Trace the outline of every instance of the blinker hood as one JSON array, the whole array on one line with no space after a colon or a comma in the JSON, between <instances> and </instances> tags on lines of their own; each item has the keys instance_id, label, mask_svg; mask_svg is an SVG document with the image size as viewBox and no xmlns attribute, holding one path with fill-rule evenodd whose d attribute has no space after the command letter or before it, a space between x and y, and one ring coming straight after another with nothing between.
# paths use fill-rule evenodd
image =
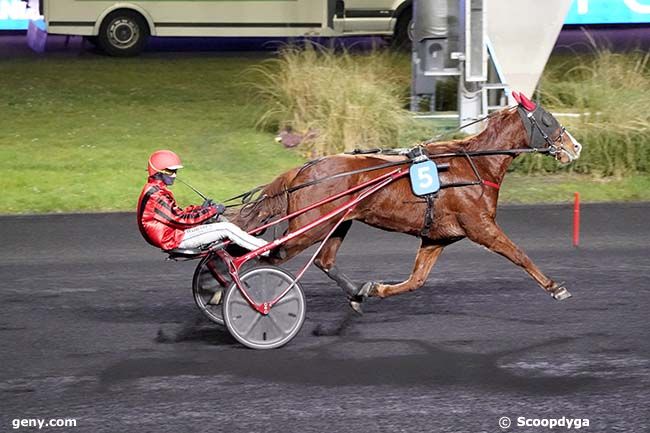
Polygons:
<instances>
[{"instance_id":1,"label":"blinker hood","mask_svg":"<svg viewBox=\"0 0 650 433\"><path fill-rule=\"evenodd\" d=\"M533 111L528 111L520 104L517 109L522 121L529 141L528 146L535 149L540 149L548 147L552 144L548 141L551 141L555 139L554 135L561 127L558 121L538 104Z\"/></svg>"}]
</instances>

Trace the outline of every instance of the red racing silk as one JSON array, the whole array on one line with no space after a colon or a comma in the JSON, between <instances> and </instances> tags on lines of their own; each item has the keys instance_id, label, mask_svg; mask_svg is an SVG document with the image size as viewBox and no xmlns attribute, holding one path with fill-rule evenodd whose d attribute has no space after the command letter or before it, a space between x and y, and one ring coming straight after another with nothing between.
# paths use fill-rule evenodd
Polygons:
<instances>
[{"instance_id":1,"label":"red racing silk","mask_svg":"<svg viewBox=\"0 0 650 433\"><path fill-rule=\"evenodd\" d=\"M178 206L171 191L167 187L162 180L157 180L150 177L143 189L140 196L137 209L138 225L142 236L152 245L165 250L175 249L181 243L185 230L197 226L218 214L215 207L190 206L183 209Z\"/></svg>"}]
</instances>

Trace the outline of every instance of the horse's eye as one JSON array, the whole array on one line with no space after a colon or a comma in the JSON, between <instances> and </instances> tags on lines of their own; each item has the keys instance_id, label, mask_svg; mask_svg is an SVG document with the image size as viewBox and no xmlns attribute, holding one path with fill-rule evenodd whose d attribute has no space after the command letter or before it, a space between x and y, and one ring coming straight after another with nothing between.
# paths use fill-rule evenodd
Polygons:
<instances>
[{"instance_id":1,"label":"horse's eye","mask_svg":"<svg viewBox=\"0 0 650 433\"><path fill-rule=\"evenodd\" d=\"M544 114L542 117L542 121L545 126L550 127L552 124L552 119L550 115L546 113L544 113Z\"/></svg>"}]
</instances>

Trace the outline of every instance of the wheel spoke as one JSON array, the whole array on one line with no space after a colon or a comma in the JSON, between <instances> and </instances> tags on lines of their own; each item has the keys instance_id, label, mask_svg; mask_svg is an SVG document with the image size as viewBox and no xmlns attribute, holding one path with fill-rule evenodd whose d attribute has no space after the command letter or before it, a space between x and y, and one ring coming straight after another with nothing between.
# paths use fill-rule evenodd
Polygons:
<instances>
[{"instance_id":1,"label":"wheel spoke","mask_svg":"<svg viewBox=\"0 0 650 433\"><path fill-rule=\"evenodd\" d=\"M266 317L269 317L270 321L276 328L280 333L282 335L286 335L287 333L277 322L274 316L270 314Z\"/></svg>"},{"instance_id":2,"label":"wheel spoke","mask_svg":"<svg viewBox=\"0 0 650 433\"><path fill-rule=\"evenodd\" d=\"M293 294L293 290L291 290L283 297L277 302L274 304L274 308L293 301L296 301L297 297L297 294Z\"/></svg>"},{"instance_id":3,"label":"wheel spoke","mask_svg":"<svg viewBox=\"0 0 650 433\"><path fill-rule=\"evenodd\" d=\"M285 279L281 278L276 278L275 280L275 284L272 289L273 289L271 294L270 292L270 298L274 298L277 296L287 287Z\"/></svg>"},{"instance_id":4,"label":"wheel spoke","mask_svg":"<svg viewBox=\"0 0 650 433\"><path fill-rule=\"evenodd\" d=\"M234 304L246 306L252 309L252 308L248 302L246 300L242 299L240 300L233 300L232 299L231 304Z\"/></svg>"},{"instance_id":5,"label":"wheel spoke","mask_svg":"<svg viewBox=\"0 0 650 433\"><path fill-rule=\"evenodd\" d=\"M271 285L269 280L270 276L268 273L263 273L262 276L262 283L259 287L259 291L261 298L262 296L261 302L265 302L269 301L266 299L262 299L267 297L270 290Z\"/></svg>"},{"instance_id":6,"label":"wheel spoke","mask_svg":"<svg viewBox=\"0 0 650 433\"><path fill-rule=\"evenodd\" d=\"M255 318L253 320L248 329L241 334L246 337L252 332L255 327L259 322L263 316L261 314L257 314Z\"/></svg>"}]
</instances>

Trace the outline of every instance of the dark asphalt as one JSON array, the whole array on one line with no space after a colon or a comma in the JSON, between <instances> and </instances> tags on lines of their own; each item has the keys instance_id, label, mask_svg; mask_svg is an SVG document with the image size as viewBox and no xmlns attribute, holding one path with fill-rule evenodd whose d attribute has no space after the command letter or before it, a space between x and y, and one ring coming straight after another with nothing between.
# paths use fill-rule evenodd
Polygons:
<instances>
[{"instance_id":1,"label":"dark asphalt","mask_svg":"<svg viewBox=\"0 0 650 433\"><path fill-rule=\"evenodd\" d=\"M521 271L502 258L465 241L447 248L423 289L393 299L369 301L364 317L350 317L343 293L315 268L304 279L308 312L303 331L285 348L261 352L243 348L221 329L204 320L193 304L189 285L195 262L168 262L139 237L133 214L26 216L0 218L0 342L0 431L12 431L13 418L76 418L78 428L49 431L114 432L499 432L498 418L589 418L588 432L647 432L650 379L648 316L650 311L649 204L583 206L582 247L571 248L571 206L507 207L500 210L499 223L552 278L565 282L575 297L563 302L553 301ZM408 275L417 244L414 238L378 231L356 223L340 254L340 266L356 279L400 280ZM548 427L513 427L509 431L549 431ZM331 335L313 336L315 330Z\"/></svg>"}]
</instances>

